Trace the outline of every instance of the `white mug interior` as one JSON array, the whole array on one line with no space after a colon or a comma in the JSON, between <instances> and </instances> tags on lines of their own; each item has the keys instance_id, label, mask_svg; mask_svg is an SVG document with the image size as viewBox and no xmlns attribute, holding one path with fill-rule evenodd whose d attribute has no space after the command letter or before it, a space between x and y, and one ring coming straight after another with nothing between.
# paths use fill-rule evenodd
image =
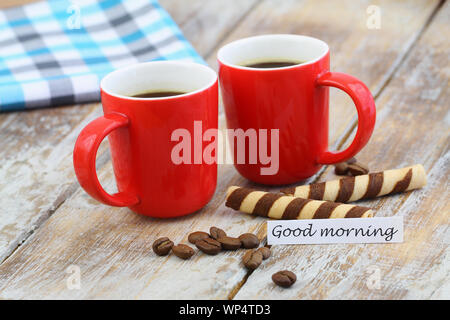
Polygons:
<instances>
[{"instance_id":1,"label":"white mug interior","mask_svg":"<svg viewBox=\"0 0 450 320\"><path fill-rule=\"evenodd\" d=\"M113 96L130 99L165 99L178 98L187 95L194 94L210 87L216 82L217 78L216 72L207 66L197 63L192 62L170 61L153 61L133 65L116 70L110 73L103 78L100 84L102 90L106 93ZM132 96L152 92L185 92L185 94L166 97L138 98Z\"/></svg>"},{"instance_id":2,"label":"white mug interior","mask_svg":"<svg viewBox=\"0 0 450 320\"><path fill-rule=\"evenodd\" d=\"M218 60L223 64L237 68L248 69L254 69L246 67L246 65L266 62L283 61L301 62L305 64L313 63L319 60L328 53L329 49L328 45L323 41L318 39L302 35L282 34L274 34L270 35L263 35L241 39L230 43L222 47L218 53ZM274 68L265 68L262 70L269 70Z\"/></svg>"}]
</instances>

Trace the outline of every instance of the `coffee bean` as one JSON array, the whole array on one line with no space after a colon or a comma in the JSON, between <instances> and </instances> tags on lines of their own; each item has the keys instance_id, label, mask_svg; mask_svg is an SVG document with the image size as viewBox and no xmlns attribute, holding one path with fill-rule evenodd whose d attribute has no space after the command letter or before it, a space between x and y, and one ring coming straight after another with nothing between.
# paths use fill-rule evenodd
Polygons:
<instances>
[{"instance_id":1,"label":"coffee bean","mask_svg":"<svg viewBox=\"0 0 450 320\"><path fill-rule=\"evenodd\" d=\"M357 162L356 158L353 157L343 162L335 164L335 170L334 170L336 175L347 175L349 171L349 165L357 163Z\"/></svg>"},{"instance_id":2,"label":"coffee bean","mask_svg":"<svg viewBox=\"0 0 450 320\"><path fill-rule=\"evenodd\" d=\"M228 236L227 235L224 230L221 229L213 226L213 227L210 228L210 234L211 238L216 239L216 240L222 237Z\"/></svg>"},{"instance_id":3,"label":"coffee bean","mask_svg":"<svg viewBox=\"0 0 450 320\"><path fill-rule=\"evenodd\" d=\"M335 169L334 171L336 175L347 175L348 171L348 164L346 162L343 162L335 164Z\"/></svg>"},{"instance_id":4,"label":"coffee bean","mask_svg":"<svg viewBox=\"0 0 450 320\"><path fill-rule=\"evenodd\" d=\"M291 286L295 283L297 278L295 274L292 272L287 270L283 270L276 273L272 275L272 279L275 284L282 287L287 288Z\"/></svg>"},{"instance_id":5,"label":"coffee bean","mask_svg":"<svg viewBox=\"0 0 450 320\"><path fill-rule=\"evenodd\" d=\"M221 243L223 249L228 250L236 250L240 248L242 244L240 239L226 236L224 237L222 237L217 240L218 241Z\"/></svg>"},{"instance_id":6,"label":"coffee bean","mask_svg":"<svg viewBox=\"0 0 450 320\"><path fill-rule=\"evenodd\" d=\"M350 174L350 175L355 176L367 174L369 173L369 170L367 166L358 162L356 162L356 163L348 165L348 170Z\"/></svg>"},{"instance_id":7,"label":"coffee bean","mask_svg":"<svg viewBox=\"0 0 450 320\"><path fill-rule=\"evenodd\" d=\"M245 253L245 254L242 259L244 266L249 269L253 270L259 267L262 262L263 258L263 256L261 252L257 250L250 250Z\"/></svg>"},{"instance_id":8,"label":"coffee bean","mask_svg":"<svg viewBox=\"0 0 450 320\"><path fill-rule=\"evenodd\" d=\"M210 255L215 255L221 251L221 243L211 238L206 238L196 242L195 244L199 250L200 249L203 252Z\"/></svg>"},{"instance_id":9,"label":"coffee bean","mask_svg":"<svg viewBox=\"0 0 450 320\"><path fill-rule=\"evenodd\" d=\"M240 234L239 238L242 243L242 246L245 248L249 249L258 247L260 242L257 236L251 233L245 233L241 235Z\"/></svg>"},{"instance_id":10,"label":"coffee bean","mask_svg":"<svg viewBox=\"0 0 450 320\"><path fill-rule=\"evenodd\" d=\"M268 259L271 255L271 250L269 248L265 247L262 247L257 250L260 252L261 252L263 259L264 260Z\"/></svg>"},{"instance_id":11,"label":"coffee bean","mask_svg":"<svg viewBox=\"0 0 450 320\"><path fill-rule=\"evenodd\" d=\"M160 256L164 256L168 254L172 248L174 244L170 239L166 237L162 237L154 241L152 248L155 253Z\"/></svg>"},{"instance_id":12,"label":"coffee bean","mask_svg":"<svg viewBox=\"0 0 450 320\"><path fill-rule=\"evenodd\" d=\"M179 244L177 245L172 247L172 252L178 257L182 259L188 259L193 256L195 252L190 246L183 244Z\"/></svg>"},{"instance_id":13,"label":"coffee bean","mask_svg":"<svg viewBox=\"0 0 450 320\"><path fill-rule=\"evenodd\" d=\"M208 233L200 231L198 231L191 233L188 237L188 241L193 244L194 244L199 240L205 239L210 237Z\"/></svg>"}]
</instances>

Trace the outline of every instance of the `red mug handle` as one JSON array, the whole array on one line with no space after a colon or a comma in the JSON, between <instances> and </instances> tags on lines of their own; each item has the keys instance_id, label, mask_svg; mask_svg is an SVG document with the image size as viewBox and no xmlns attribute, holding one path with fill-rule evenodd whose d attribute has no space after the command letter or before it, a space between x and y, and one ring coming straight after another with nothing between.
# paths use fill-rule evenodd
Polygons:
<instances>
[{"instance_id":1,"label":"red mug handle","mask_svg":"<svg viewBox=\"0 0 450 320\"><path fill-rule=\"evenodd\" d=\"M373 97L370 91L365 84L356 78L346 74L335 72L326 72L316 80L316 85L321 86L331 86L342 90L350 96L356 107L358 115L358 128L354 139L347 149L337 152L330 151L328 150L319 155L317 161L320 164L330 164L342 162L356 155L366 144L371 136L374 129L376 118L376 109Z\"/></svg>"},{"instance_id":2,"label":"red mug handle","mask_svg":"<svg viewBox=\"0 0 450 320\"><path fill-rule=\"evenodd\" d=\"M128 207L139 203L139 198L135 195L129 192L121 192L110 195L104 190L99 181L96 171L96 155L101 142L106 136L114 130L120 128L129 126L129 119L124 115L117 113L112 113L100 117L89 123L80 133L75 144L73 155L73 162L76 175L79 182L83 189L91 196L102 203L113 206L124 207Z\"/></svg>"}]
</instances>

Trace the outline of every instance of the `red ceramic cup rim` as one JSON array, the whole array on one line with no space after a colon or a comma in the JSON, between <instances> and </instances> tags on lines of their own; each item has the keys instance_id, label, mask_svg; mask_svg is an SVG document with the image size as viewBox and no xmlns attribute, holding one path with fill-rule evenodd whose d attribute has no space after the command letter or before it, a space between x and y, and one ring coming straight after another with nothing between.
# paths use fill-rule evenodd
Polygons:
<instances>
[{"instance_id":1,"label":"red ceramic cup rim","mask_svg":"<svg viewBox=\"0 0 450 320\"><path fill-rule=\"evenodd\" d=\"M138 101L165 100L170 99L178 99L197 94L213 86L217 80L217 75L215 71L207 66L199 63L178 61L153 61L149 62L139 63L118 69L106 75L101 81L100 85L102 92L117 98ZM165 97L139 98L131 96L151 91L156 91L160 90L169 91L185 91L186 93L180 95Z\"/></svg>"},{"instance_id":2,"label":"red ceramic cup rim","mask_svg":"<svg viewBox=\"0 0 450 320\"><path fill-rule=\"evenodd\" d=\"M268 34L240 39L227 44L219 50L217 56L220 63L226 66L237 69L246 70L268 72L283 69L281 70L303 67L307 65L313 64L326 56L329 51L329 46L323 41L319 39L307 36L288 34ZM275 60L282 60L305 61L304 63L286 67L276 68L252 68L243 66L243 64L263 62L267 62L268 59Z\"/></svg>"}]
</instances>

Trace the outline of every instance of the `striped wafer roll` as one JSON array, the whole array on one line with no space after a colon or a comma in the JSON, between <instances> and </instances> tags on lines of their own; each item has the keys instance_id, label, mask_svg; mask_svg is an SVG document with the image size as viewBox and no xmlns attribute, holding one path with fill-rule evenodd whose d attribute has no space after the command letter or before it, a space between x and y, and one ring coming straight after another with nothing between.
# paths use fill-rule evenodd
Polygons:
<instances>
[{"instance_id":1,"label":"striped wafer roll","mask_svg":"<svg viewBox=\"0 0 450 320\"><path fill-rule=\"evenodd\" d=\"M294 219L315 219L338 218L346 218L373 217L373 211L369 208L353 205L332 202L307 199L279 194L260 191L234 186L230 186L227 191L227 197L225 205L230 208L251 214L267 217L274 219L283 219L287 220Z\"/></svg>"},{"instance_id":2,"label":"striped wafer roll","mask_svg":"<svg viewBox=\"0 0 450 320\"><path fill-rule=\"evenodd\" d=\"M419 164L409 167L385 171L352 177L346 177L341 179L301 186L280 190L286 194L302 198L311 199L333 201L345 203L363 199L372 198L388 194L402 192L423 187L426 183L426 174L423 165Z\"/></svg>"}]
</instances>

